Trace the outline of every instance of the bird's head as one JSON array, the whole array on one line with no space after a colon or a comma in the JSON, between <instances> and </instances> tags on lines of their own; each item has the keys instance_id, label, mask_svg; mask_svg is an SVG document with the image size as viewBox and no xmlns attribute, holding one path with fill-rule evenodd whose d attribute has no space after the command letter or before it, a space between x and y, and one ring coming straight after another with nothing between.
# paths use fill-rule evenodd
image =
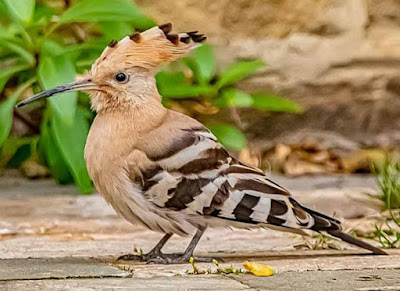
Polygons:
<instances>
[{"instance_id":1,"label":"bird's head","mask_svg":"<svg viewBox=\"0 0 400 291\"><path fill-rule=\"evenodd\" d=\"M169 34L173 26L169 23L149 29L141 33L135 33L122 39L118 42L114 40L106 47L100 56L94 63L90 71L85 77L78 81L51 89L35 95L19 103L16 107L20 107L38 99L50 97L60 93L77 90L87 92L91 96L92 106L94 110L99 111L111 108L131 106L145 104L149 99L160 98L156 88L154 76L160 66L177 59L185 55L193 49L199 46L201 42L206 39L203 35L199 35L196 31L178 34Z\"/></svg>"}]
</instances>

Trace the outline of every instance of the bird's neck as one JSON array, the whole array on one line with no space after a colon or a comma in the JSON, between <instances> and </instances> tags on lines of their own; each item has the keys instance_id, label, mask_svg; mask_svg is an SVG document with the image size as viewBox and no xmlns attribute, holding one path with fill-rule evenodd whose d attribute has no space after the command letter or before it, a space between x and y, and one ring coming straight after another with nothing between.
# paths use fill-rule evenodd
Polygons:
<instances>
[{"instance_id":1,"label":"bird's neck","mask_svg":"<svg viewBox=\"0 0 400 291\"><path fill-rule=\"evenodd\" d=\"M164 116L167 112L167 110L158 99L147 99L145 103L131 104L121 104L121 106L111 107L101 110L97 114L96 119L100 119L106 122L113 123L120 131L125 130L138 133L145 132L150 128L157 127L157 124L161 122Z\"/></svg>"},{"instance_id":2,"label":"bird's neck","mask_svg":"<svg viewBox=\"0 0 400 291\"><path fill-rule=\"evenodd\" d=\"M135 147L136 143L146 134L159 126L167 114L168 110L159 103L154 102L146 106L142 106L122 108L115 108L112 110L103 110L98 113L90 129L85 150L85 155L89 172L93 179L99 169L106 169L110 167L119 160L123 161L131 152Z\"/></svg>"}]
</instances>

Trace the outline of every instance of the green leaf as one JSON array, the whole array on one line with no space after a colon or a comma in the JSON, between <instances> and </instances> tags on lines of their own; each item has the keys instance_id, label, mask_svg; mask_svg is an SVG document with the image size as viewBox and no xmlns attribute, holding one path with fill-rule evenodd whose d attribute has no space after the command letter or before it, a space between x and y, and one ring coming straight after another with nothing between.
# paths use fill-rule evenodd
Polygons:
<instances>
[{"instance_id":1,"label":"green leaf","mask_svg":"<svg viewBox=\"0 0 400 291\"><path fill-rule=\"evenodd\" d=\"M265 63L261 60L257 59L252 61L240 61L232 65L225 70L220 76L216 84L217 88L219 89L227 85L231 85L244 78L256 72L265 66Z\"/></svg>"},{"instance_id":2,"label":"green leaf","mask_svg":"<svg viewBox=\"0 0 400 291\"><path fill-rule=\"evenodd\" d=\"M208 126L208 127L217 138L225 147L238 150L245 148L247 144L246 139L246 138L242 132L236 127L232 125L220 124L212 124Z\"/></svg>"},{"instance_id":3,"label":"green leaf","mask_svg":"<svg viewBox=\"0 0 400 291\"><path fill-rule=\"evenodd\" d=\"M163 97L176 98L184 98L197 97L204 94L205 95L209 94L212 89L214 89L209 86L203 86L193 85L187 82L183 73L184 72L171 73L161 72L156 75L157 86L160 93Z\"/></svg>"},{"instance_id":4,"label":"green leaf","mask_svg":"<svg viewBox=\"0 0 400 291\"><path fill-rule=\"evenodd\" d=\"M86 169L83 152L89 128L88 123L81 111L77 110L77 92L71 92L59 97L49 98L48 106L50 115L50 135L55 142L56 146L79 188L82 193L92 193L92 184ZM57 56L48 56L43 58L40 64L38 75L41 83L47 89L63 84L71 82L75 76L75 70L71 60L64 55ZM65 172L62 177L66 179Z\"/></svg>"},{"instance_id":5,"label":"green leaf","mask_svg":"<svg viewBox=\"0 0 400 291\"><path fill-rule=\"evenodd\" d=\"M250 95L253 99L253 107L258 109L265 110L282 112L295 113L299 113L303 112L302 107L298 104L288 99L281 97L273 95L268 95L261 93L255 93Z\"/></svg>"},{"instance_id":6,"label":"green leaf","mask_svg":"<svg viewBox=\"0 0 400 291\"><path fill-rule=\"evenodd\" d=\"M51 113L51 133L54 137L58 148L63 158L66 162L71 173L79 189L82 193L89 194L94 190L86 168L84 157L84 149L89 129L89 125L83 113L79 110L77 110L73 124L65 123L61 116L56 111Z\"/></svg>"},{"instance_id":7,"label":"green leaf","mask_svg":"<svg viewBox=\"0 0 400 291\"><path fill-rule=\"evenodd\" d=\"M218 98L215 100L214 105L218 106L219 107L248 107L252 106L253 102L253 100L251 96L247 93L237 89L229 89L224 91L223 91L222 95Z\"/></svg>"},{"instance_id":8,"label":"green leaf","mask_svg":"<svg viewBox=\"0 0 400 291\"><path fill-rule=\"evenodd\" d=\"M4 2L5 1L0 1L0 16L3 21L7 19L6 18L10 15L8 15L8 8Z\"/></svg>"},{"instance_id":9,"label":"green leaf","mask_svg":"<svg viewBox=\"0 0 400 291\"><path fill-rule=\"evenodd\" d=\"M1 93L3 89L8 80L15 74L24 70L28 69L31 66L24 64L20 65L16 65L8 68L3 68L0 72L0 91Z\"/></svg>"},{"instance_id":10,"label":"green leaf","mask_svg":"<svg viewBox=\"0 0 400 291\"><path fill-rule=\"evenodd\" d=\"M101 30L105 39L109 40L113 39L117 39L117 40L121 39L126 36L132 34L134 31L132 27L129 23L125 22L117 21L108 21L106 22L101 22L100 24Z\"/></svg>"},{"instance_id":11,"label":"green leaf","mask_svg":"<svg viewBox=\"0 0 400 291\"><path fill-rule=\"evenodd\" d=\"M43 3L36 3L36 5L33 18L33 23L38 25L43 26L47 25L50 21L52 16L56 14L57 10L54 8L47 5Z\"/></svg>"},{"instance_id":12,"label":"green leaf","mask_svg":"<svg viewBox=\"0 0 400 291\"><path fill-rule=\"evenodd\" d=\"M47 89L47 90L55 87L59 85L63 85L72 82L75 78L75 69L72 60L68 59L65 55L60 55L58 56L46 56L41 59L38 71L38 78L43 88ZM53 97L48 99L48 103L51 109L67 124L73 124L77 103L77 92L70 92L68 93L64 93L59 96Z\"/></svg>"},{"instance_id":13,"label":"green leaf","mask_svg":"<svg viewBox=\"0 0 400 291\"><path fill-rule=\"evenodd\" d=\"M73 22L90 22L113 21L128 22L133 24L138 29L146 29L156 24L148 17L141 13L140 9L130 0L84 0L79 2L78 2L72 6L62 15L59 23L61 24Z\"/></svg>"},{"instance_id":14,"label":"green leaf","mask_svg":"<svg viewBox=\"0 0 400 291\"><path fill-rule=\"evenodd\" d=\"M0 46L2 46L9 50L9 51L13 52L17 54L29 64L32 66L36 63L34 56L22 46L18 45L17 43L13 42L10 40L6 40L1 42L0 41Z\"/></svg>"},{"instance_id":15,"label":"green leaf","mask_svg":"<svg viewBox=\"0 0 400 291\"><path fill-rule=\"evenodd\" d=\"M56 181L61 184L65 184L73 182L73 178L70 172L67 164L64 160L62 155L52 134L50 127L50 122L48 118L48 112L45 112L44 116L44 120L42 121L39 141L38 148L39 160L43 163L47 165Z\"/></svg>"},{"instance_id":16,"label":"green leaf","mask_svg":"<svg viewBox=\"0 0 400 291\"><path fill-rule=\"evenodd\" d=\"M178 84L187 83L187 81L183 72L170 73L164 72L159 72L156 76L157 86L159 82L161 84L159 85L165 86L172 85L170 86L175 86L175 84Z\"/></svg>"},{"instance_id":17,"label":"green leaf","mask_svg":"<svg viewBox=\"0 0 400 291\"><path fill-rule=\"evenodd\" d=\"M9 28L2 25L0 27L0 38L2 41L7 40L13 39L14 38L14 34L11 32ZM1 4L1 0L0 2Z\"/></svg>"},{"instance_id":18,"label":"green leaf","mask_svg":"<svg viewBox=\"0 0 400 291\"><path fill-rule=\"evenodd\" d=\"M8 168L19 168L21 164L31 156L31 144L24 144L17 149L14 154L8 162L7 165Z\"/></svg>"},{"instance_id":19,"label":"green leaf","mask_svg":"<svg viewBox=\"0 0 400 291\"><path fill-rule=\"evenodd\" d=\"M35 137L9 137L4 143L1 149L1 154L0 167L4 166L9 162L12 157L14 157L19 148L25 145L29 145L33 144L37 142L37 138Z\"/></svg>"},{"instance_id":20,"label":"green leaf","mask_svg":"<svg viewBox=\"0 0 400 291\"><path fill-rule=\"evenodd\" d=\"M0 148L6 140L10 132L12 124L13 118L13 116L14 106L19 96L26 90L27 86L28 86L32 85L30 81L22 85L8 98L7 99L0 103Z\"/></svg>"},{"instance_id":21,"label":"green leaf","mask_svg":"<svg viewBox=\"0 0 400 291\"><path fill-rule=\"evenodd\" d=\"M67 49L63 46L58 43L58 42L50 40L47 40L43 42L41 49L41 55L46 56L58 56L66 53L67 51Z\"/></svg>"},{"instance_id":22,"label":"green leaf","mask_svg":"<svg viewBox=\"0 0 400 291\"><path fill-rule=\"evenodd\" d=\"M12 15L13 16L25 23L29 22L32 18L35 6L35 0L4 0L4 1Z\"/></svg>"},{"instance_id":23,"label":"green leaf","mask_svg":"<svg viewBox=\"0 0 400 291\"><path fill-rule=\"evenodd\" d=\"M85 58L84 61L88 63L89 68L97 58L109 41L101 39L92 39L83 43L75 44L67 46L63 46L56 42L47 40L43 43L42 48L42 54L49 56L57 56L64 55L72 61L70 62L75 62L75 65L78 66L78 62L82 62L83 60L75 60L82 55Z\"/></svg>"},{"instance_id":24,"label":"green leaf","mask_svg":"<svg viewBox=\"0 0 400 291\"><path fill-rule=\"evenodd\" d=\"M212 45L204 44L195 50L193 59L194 61L195 74L200 85L205 85L209 83L211 79L214 75L215 65L215 60Z\"/></svg>"},{"instance_id":25,"label":"green leaf","mask_svg":"<svg viewBox=\"0 0 400 291\"><path fill-rule=\"evenodd\" d=\"M8 136L11 129L13 117L13 114L14 106L17 100L18 96L14 95L13 96L0 103L0 148L6 140Z\"/></svg>"}]
</instances>

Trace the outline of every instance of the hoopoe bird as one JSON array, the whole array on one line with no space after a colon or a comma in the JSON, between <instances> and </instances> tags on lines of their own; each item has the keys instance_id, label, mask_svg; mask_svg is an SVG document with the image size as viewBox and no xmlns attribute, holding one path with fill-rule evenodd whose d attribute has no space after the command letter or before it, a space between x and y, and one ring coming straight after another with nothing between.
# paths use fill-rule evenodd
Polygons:
<instances>
[{"instance_id":1,"label":"hoopoe bird","mask_svg":"<svg viewBox=\"0 0 400 291\"><path fill-rule=\"evenodd\" d=\"M87 76L81 80L40 93L19 103L18 107L41 98L46 98L63 92L79 90L86 92L90 95L92 107L97 113L89 133L85 149L85 155L88 171L97 189L118 213L131 223L138 223L148 228L165 234L159 243L148 253L140 256L126 255L120 259L139 259L156 263L183 263L188 261L207 227L266 228L305 234L304 230L324 232L377 254L387 254L382 250L342 232L339 221L303 206L291 197L289 192L267 178L263 171L242 163L230 155L207 128L194 119L163 107L154 76L160 66L184 56L207 38L195 31L179 34L171 34L171 24L166 24L123 38L120 42L112 41L95 62ZM160 250L173 234L185 236L195 234L184 254L165 254ZM212 258L197 258L198 261L208 261Z\"/></svg>"}]
</instances>

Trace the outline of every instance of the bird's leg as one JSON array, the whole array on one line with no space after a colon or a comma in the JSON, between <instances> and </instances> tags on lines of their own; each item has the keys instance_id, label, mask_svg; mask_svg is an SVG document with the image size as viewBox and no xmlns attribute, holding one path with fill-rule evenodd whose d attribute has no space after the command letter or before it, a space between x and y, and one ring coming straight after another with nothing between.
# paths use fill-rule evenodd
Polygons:
<instances>
[{"instance_id":1,"label":"bird's leg","mask_svg":"<svg viewBox=\"0 0 400 291\"><path fill-rule=\"evenodd\" d=\"M142 254L136 255L132 254L128 254L120 256L117 260L127 260L146 261L153 259L151 258L156 258L162 255L161 250L162 248L171 237L174 234L170 233L168 233L164 235L164 236L150 252L146 254Z\"/></svg>"},{"instance_id":2,"label":"bird's leg","mask_svg":"<svg viewBox=\"0 0 400 291\"><path fill-rule=\"evenodd\" d=\"M167 264L173 264L188 263L190 258L194 255L193 254L194 250L206 229L205 227L199 227L196 233L192 239L190 243L183 254L162 254L162 253L158 256L147 261L148 263ZM213 258L209 257L194 257L195 261L200 262L212 262Z\"/></svg>"}]
</instances>

